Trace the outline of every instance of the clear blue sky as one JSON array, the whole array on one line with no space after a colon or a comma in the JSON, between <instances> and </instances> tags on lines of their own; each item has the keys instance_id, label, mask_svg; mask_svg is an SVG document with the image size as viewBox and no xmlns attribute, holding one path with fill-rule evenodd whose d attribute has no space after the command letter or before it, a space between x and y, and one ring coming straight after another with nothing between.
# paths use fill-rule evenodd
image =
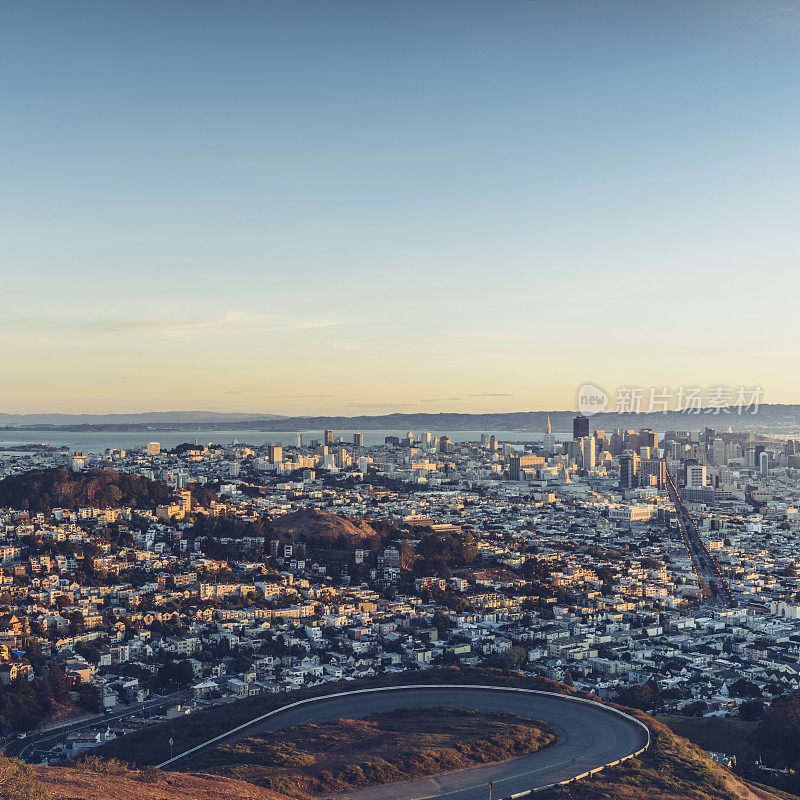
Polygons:
<instances>
[{"instance_id":1,"label":"clear blue sky","mask_svg":"<svg viewBox=\"0 0 800 800\"><path fill-rule=\"evenodd\" d=\"M800 3L781 0L632 0L362 0L43 2L0 2L0 288L0 356L9 376L0 389L0 411L119 411L197 408L295 413L413 410L504 410L575 407L575 389L586 380L602 385L761 384L770 402L800 402L800 344L794 309L800 286Z\"/></svg>"}]
</instances>

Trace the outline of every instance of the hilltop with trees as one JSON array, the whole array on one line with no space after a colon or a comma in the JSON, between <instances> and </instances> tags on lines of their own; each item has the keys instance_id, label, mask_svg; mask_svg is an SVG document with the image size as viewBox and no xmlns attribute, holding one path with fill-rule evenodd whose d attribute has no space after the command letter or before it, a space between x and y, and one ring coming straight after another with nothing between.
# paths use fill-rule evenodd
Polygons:
<instances>
[{"instance_id":1,"label":"hilltop with trees","mask_svg":"<svg viewBox=\"0 0 800 800\"><path fill-rule=\"evenodd\" d=\"M103 468L95 468L76 473L62 467L56 468L32 470L0 480L0 506L27 510L33 513L48 513L54 508L75 509L83 507L108 508L124 506L153 509L158 505L169 503L175 491L162 482L136 475ZM215 495L211 490L190 486L196 498L202 504Z\"/></svg>"}]
</instances>

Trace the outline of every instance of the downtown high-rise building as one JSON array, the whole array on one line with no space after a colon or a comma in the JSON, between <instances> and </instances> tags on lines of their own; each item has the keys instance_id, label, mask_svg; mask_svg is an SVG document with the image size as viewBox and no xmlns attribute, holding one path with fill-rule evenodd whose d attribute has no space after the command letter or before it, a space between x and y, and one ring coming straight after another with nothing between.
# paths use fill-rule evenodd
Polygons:
<instances>
[{"instance_id":1,"label":"downtown high-rise building","mask_svg":"<svg viewBox=\"0 0 800 800\"><path fill-rule=\"evenodd\" d=\"M573 420L573 439L578 440L583 438L589 436L589 418L582 415L578 415Z\"/></svg>"}]
</instances>

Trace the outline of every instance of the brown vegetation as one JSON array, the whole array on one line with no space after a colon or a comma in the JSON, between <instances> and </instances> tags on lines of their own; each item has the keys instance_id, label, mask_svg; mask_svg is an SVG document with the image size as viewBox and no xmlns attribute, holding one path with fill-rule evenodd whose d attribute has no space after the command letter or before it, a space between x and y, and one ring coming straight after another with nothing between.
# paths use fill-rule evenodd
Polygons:
<instances>
[{"instance_id":1,"label":"brown vegetation","mask_svg":"<svg viewBox=\"0 0 800 800\"><path fill-rule=\"evenodd\" d=\"M726 768L717 764L700 748L675 734L667 727L641 712L630 711L650 727L652 742L650 749L639 758L631 759L617 767L611 768L588 780L580 781L553 792L553 798L567 800L664 800L777 800L788 797L777 791L745 782Z\"/></svg>"},{"instance_id":2,"label":"brown vegetation","mask_svg":"<svg viewBox=\"0 0 800 800\"><path fill-rule=\"evenodd\" d=\"M252 784L215 775L173 773L154 770L150 772L131 769L118 762L112 762L110 767L102 768L96 762L74 768L48 767L37 768L39 779L50 800L235 800L288 800L281 795L269 790Z\"/></svg>"},{"instance_id":3,"label":"brown vegetation","mask_svg":"<svg viewBox=\"0 0 800 800\"><path fill-rule=\"evenodd\" d=\"M336 792L362 786L411 779L467 767L480 763L489 763L535 752L554 743L556 735L546 724L507 713L485 714L472 710L445 708L419 708L374 714L365 720L343 720L315 725L296 726L218 747L205 756L205 769L248 781L294 796L302 797L327 792Z\"/></svg>"},{"instance_id":4,"label":"brown vegetation","mask_svg":"<svg viewBox=\"0 0 800 800\"><path fill-rule=\"evenodd\" d=\"M292 702L342 691L397 685L445 683L455 685L480 684L537 689L567 694L573 693L568 687L545 678L527 677L511 670L478 668L451 668L409 672L363 680L329 683L322 686L296 691L287 696L260 695L223 706L192 713L190 717L177 719L147 728L103 745L96 752L105 757L123 759L140 765L161 763L169 749L168 739L172 738L185 750L265 713ZM178 762L176 768L191 768L191 762ZM202 753L194 764L203 769Z\"/></svg>"},{"instance_id":5,"label":"brown vegetation","mask_svg":"<svg viewBox=\"0 0 800 800\"><path fill-rule=\"evenodd\" d=\"M272 535L287 541L302 541L331 546L341 544L349 547L367 541L380 539L380 534L364 520L342 516L324 510L304 509L276 518L272 523Z\"/></svg>"}]
</instances>

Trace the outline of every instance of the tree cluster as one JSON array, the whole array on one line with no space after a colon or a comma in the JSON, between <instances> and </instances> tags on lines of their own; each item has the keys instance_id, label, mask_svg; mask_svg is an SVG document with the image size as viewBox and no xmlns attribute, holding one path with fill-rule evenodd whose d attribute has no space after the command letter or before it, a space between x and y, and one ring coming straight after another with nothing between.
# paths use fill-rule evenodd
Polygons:
<instances>
[{"instance_id":1,"label":"tree cluster","mask_svg":"<svg viewBox=\"0 0 800 800\"><path fill-rule=\"evenodd\" d=\"M50 714L55 703L66 703L70 698L70 688L64 673L54 665L46 676L30 681L22 679L13 682L0 693L0 732L5 734L14 729L29 730L38 727Z\"/></svg>"},{"instance_id":2,"label":"tree cluster","mask_svg":"<svg viewBox=\"0 0 800 800\"><path fill-rule=\"evenodd\" d=\"M0 480L0 507L10 507L27 510L33 513L48 513L54 508L76 509L82 507L106 508L124 506L140 508L154 508L158 505L167 503L173 496L173 490L165 484L135 475L102 468L96 468L75 474L67 468L56 468L33 470Z\"/></svg>"}]
</instances>

